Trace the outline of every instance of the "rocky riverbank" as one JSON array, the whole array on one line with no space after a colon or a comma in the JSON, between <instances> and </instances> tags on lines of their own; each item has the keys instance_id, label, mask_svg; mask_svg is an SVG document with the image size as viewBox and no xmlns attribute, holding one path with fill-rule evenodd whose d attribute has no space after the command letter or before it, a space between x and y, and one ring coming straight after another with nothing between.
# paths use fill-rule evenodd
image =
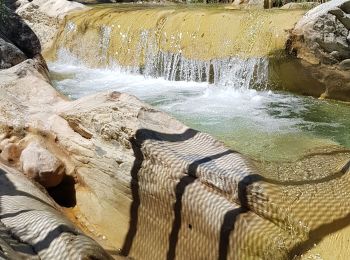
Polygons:
<instances>
[{"instance_id":1,"label":"rocky riverbank","mask_svg":"<svg viewBox=\"0 0 350 260\"><path fill-rule=\"evenodd\" d=\"M289 40L287 44L287 51L298 58L297 66L308 72L308 76L312 78L321 87L322 93L320 93L322 98L329 98L350 101L350 36L349 32L350 28L350 1L346 0L334 0L310 10L296 25L292 32ZM315 90L304 86L303 89L305 94L308 94Z\"/></svg>"},{"instance_id":2,"label":"rocky riverbank","mask_svg":"<svg viewBox=\"0 0 350 260\"><path fill-rule=\"evenodd\" d=\"M328 234L334 232L332 227L335 222L338 230L348 223L350 197L349 186L349 152L339 146L326 151L317 151L304 157L300 167L310 175L306 181L290 180L283 166L271 164L256 168L255 162L236 152L227 148L211 136L189 128L178 121L129 95L117 92L104 92L72 101L61 95L51 86L45 62L41 57L40 50L30 53L17 42L11 39L1 30L3 40L13 45L22 56L14 62L6 60L0 74L0 179L0 211L1 253L16 259L19 252L42 259L74 259L78 258L97 259L108 259L110 254L127 256L137 259L217 259L284 259L298 255ZM278 180L260 176L260 172L278 168L285 177ZM85 235L68 220L67 216L102 245L106 250ZM334 159L330 164L318 170L321 161ZM38 42L33 32L24 34ZM342 236L339 241L345 241L348 237ZM311 165L309 169L304 168L303 164ZM39 12L45 12L40 8L35 9ZM50 43L51 35L45 43ZM37 43L33 49L41 47ZM44 26L43 31L49 30Z\"/></svg>"}]
</instances>

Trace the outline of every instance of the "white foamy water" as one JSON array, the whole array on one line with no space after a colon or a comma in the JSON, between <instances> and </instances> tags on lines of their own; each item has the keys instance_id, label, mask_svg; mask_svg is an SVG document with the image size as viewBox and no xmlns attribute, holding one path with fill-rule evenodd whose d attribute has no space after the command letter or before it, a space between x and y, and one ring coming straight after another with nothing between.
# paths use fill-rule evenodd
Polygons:
<instances>
[{"instance_id":1,"label":"white foamy water","mask_svg":"<svg viewBox=\"0 0 350 260\"><path fill-rule=\"evenodd\" d=\"M205 83L178 81L169 81L162 78L154 78L141 75L128 73L123 71L102 69L93 69L84 67L81 65L70 65L59 63L51 63L50 68L53 72L65 75L66 78L55 82L58 89L73 99L100 91L110 90L114 90L131 94L165 111L179 116L203 118L203 124L213 125L218 124L226 119L233 119L246 121L246 123L258 127L267 131L298 131L292 126L303 122L297 118L293 120L271 116L268 108L273 106L275 103L279 105L275 109L278 114L287 116L291 109L295 112L304 109L298 98L281 94L276 94L270 91L257 91L253 89L237 89L226 86L219 86Z\"/></svg>"},{"instance_id":2,"label":"white foamy water","mask_svg":"<svg viewBox=\"0 0 350 260\"><path fill-rule=\"evenodd\" d=\"M101 91L112 90L129 93L158 108L171 114L193 128L210 133L223 141L234 149L256 156L265 157L270 154L272 158L283 159L312 148L325 144L334 144L334 141L350 146L350 142L344 134L350 126L347 117L350 112L350 108L337 104L289 94L269 91L260 91L248 88L243 83L241 88L225 79L225 74L214 85L207 82L183 81L171 81L164 77L157 78L115 66L105 69L94 69L84 66L80 61L68 56L62 56L66 59L61 59L57 62L49 64L57 89L74 99ZM241 74L239 80L244 81L246 77Z\"/></svg>"}]
</instances>

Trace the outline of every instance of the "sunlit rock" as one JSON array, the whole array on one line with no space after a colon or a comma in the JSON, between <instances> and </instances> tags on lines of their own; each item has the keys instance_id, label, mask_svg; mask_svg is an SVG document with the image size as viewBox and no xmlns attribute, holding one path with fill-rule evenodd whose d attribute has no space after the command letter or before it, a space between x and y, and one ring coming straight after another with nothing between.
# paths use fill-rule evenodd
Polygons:
<instances>
[{"instance_id":1,"label":"sunlit rock","mask_svg":"<svg viewBox=\"0 0 350 260\"><path fill-rule=\"evenodd\" d=\"M26 176L38 182L47 188L57 186L62 180L64 176L65 171L64 166L61 161L48 151L37 143L30 143L21 153L20 161L23 172Z\"/></svg>"},{"instance_id":2,"label":"sunlit rock","mask_svg":"<svg viewBox=\"0 0 350 260\"><path fill-rule=\"evenodd\" d=\"M44 50L50 46L55 35L59 27L59 23L64 17L68 13L74 11L81 10L88 7L81 4L71 1L63 0L35 0L31 1L25 0L17 1L18 8L16 11L33 30L39 38Z\"/></svg>"},{"instance_id":3,"label":"sunlit rock","mask_svg":"<svg viewBox=\"0 0 350 260\"><path fill-rule=\"evenodd\" d=\"M348 101L350 100L350 75L347 70L346 64L346 60L350 58L350 43L348 39L349 35L350 21L349 0L333 0L318 6L307 13L296 25L287 44L287 50L301 60L299 66L304 70L309 72L310 77L317 81L324 91L320 97L338 99ZM313 92L305 87L305 93Z\"/></svg>"},{"instance_id":4,"label":"sunlit rock","mask_svg":"<svg viewBox=\"0 0 350 260\"><path fill-rule=\"evenodd\" d=\"M14 162L18 160L20 156L21 152L19 147L17 144L11 143L5 144L0 154L1 158L5 160L6 161L10 162Z\"/></svg>"}]
</instances>

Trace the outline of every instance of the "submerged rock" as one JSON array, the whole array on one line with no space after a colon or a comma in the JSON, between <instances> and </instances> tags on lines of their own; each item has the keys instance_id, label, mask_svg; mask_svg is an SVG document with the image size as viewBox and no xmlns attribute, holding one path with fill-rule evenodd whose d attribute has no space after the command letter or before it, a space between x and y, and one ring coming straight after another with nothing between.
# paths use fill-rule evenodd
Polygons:
<instances>
[{"instance_id":1,"label":"submerged rock","mask_svg":"<svg viewBox=\"0 0 350 260\"><path fill-rule=\"evenodd\" d=\"M55 57L60 50L69 50L70 54L82 60L88 65L105 67L116 63L122 67L133 68L138 72L164 76L167 71L177 67L177 71L171 71L174 75L188 72L195 65L195 75L201 79L203 73L209 78L210 71L221 66L230 66L228 61L230 57L244 60L269 56L278 51L283 51L285 42L289 36L286 30L292 29L297 20L304 14L305 10L292 10L287 12L282 10L276 10L272 12L265 10L240 10L234 11L211 8L188 9L181 7L168 6L164 8L127 8L122 11L112 7L98 8L92 8L86 11L74 13L67 16L58 34L50 54ZM205 68L199 65L210 63L210 61L218 63ZM210 77L220 77L219 73ZM222 26L224 23L231 26Z\"/></svg>"}]
</instances>

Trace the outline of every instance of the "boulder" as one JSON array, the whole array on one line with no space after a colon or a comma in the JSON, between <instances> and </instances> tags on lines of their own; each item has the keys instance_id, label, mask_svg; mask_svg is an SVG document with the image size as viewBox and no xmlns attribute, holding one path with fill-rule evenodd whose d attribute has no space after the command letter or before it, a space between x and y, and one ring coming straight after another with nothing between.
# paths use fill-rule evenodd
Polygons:
<instances>
[{"instance_id":1,"label":"boulder","mask_svg":"<svg viewBox=\"0 0 350 260\"><path fill-rule=\"evenodd\" d=\"M298 22L293 30L287 43L287 52L302 60L301 65L313 75L314 79L318 81L320 86L323 88L323 93L318 93L323 97L338 99L348 101L350 100L350 75L347 71L347 61L350 57L350 46L349 35L350 23L349 0L333 0L318 6L311 10ZM309 90L305 89L306 93Z\"/></svg>"},{"instance_id":2,"label":"boulder","mask_svg":"<svg viewBox=\"0 0 350 260\"><path fill-rule=\"evenodd\" d=\"M5 35L6 39L12 43L24 53L27 57L32 58L36 55L41 54L41 48L40 41L32 30L25 22L21 17L5 6L3 5L0 17L1 22L0 25L0 29L1 35Z\"/></svg>"},{"instance_id":3,"label":"boulder","mask_svg":"<svg viewBox=\"0 0 350 260\"><path fill-rule=\"evenodd\" d=\"M65 171L63 163L58 159L54 155L37 143L30 143L22 152L20 157L20 161L24 174L30 178L38 182L45 187L48 188L56 186L61 182L64 176Z\"/></svg>"},{"instance_id":4,"label":"boulder","mask_svg":"<svg viewBox=\"0 0 350 260\"><path fill-rule=\"evenodd\" d=\"M1 33L0 36L0 69L6 69L18 64L23 61L27 58L23 52L10 42L8 42L1 38Z\"/></svg>"},{"instance_id":5,"label":"boulder","mask_svg":"<svg viewBox=\"0 0 350 260\"><path fill-rule=\"evenodd\" d=\"M342 70L350 70L350 59L346 59L342 61L341 61L339 65Z\"/></svg>"},{"instance_id":6,"label":"boulder","mask_svg":"<svg viewBox=\"0 0 350 260\"><path fill-rule=\"evenodd\" d=\"M59 24L66 15L70 12L89 8L81 4L73 1L61 0L35 0L31 1L25 0L17 1L18 7L16 11L33 30L36 34L40 40L43 50L47 49L51 45L56 34L59 28Z\"/></svg>"}]
</instances>

